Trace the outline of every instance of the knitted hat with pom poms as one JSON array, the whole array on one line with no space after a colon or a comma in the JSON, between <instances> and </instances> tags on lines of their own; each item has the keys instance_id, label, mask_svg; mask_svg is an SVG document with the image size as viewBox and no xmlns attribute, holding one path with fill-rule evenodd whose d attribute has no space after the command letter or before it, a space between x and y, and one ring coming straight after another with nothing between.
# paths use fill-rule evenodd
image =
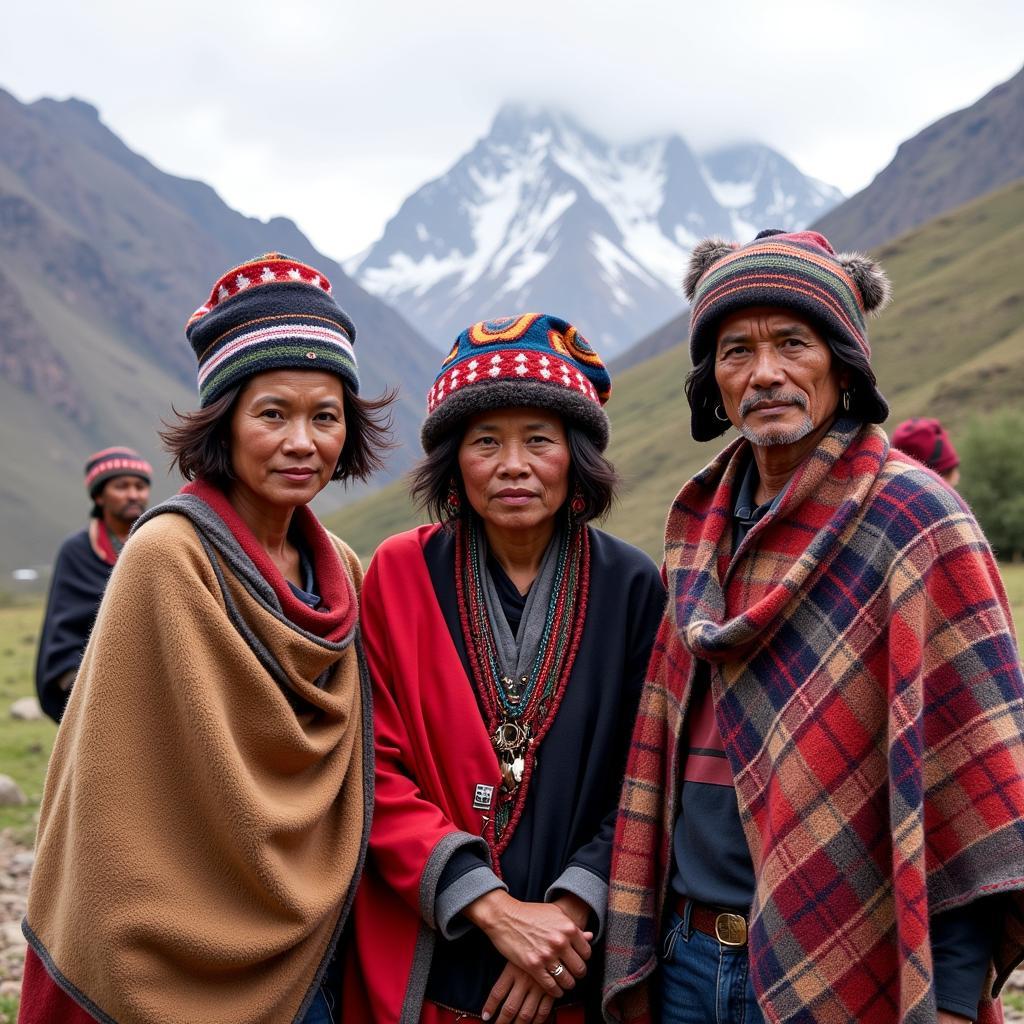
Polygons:
<instances>
[{"instance_id":1,"label":"knitted hat with pom poms","mask_svg":"<svg viewBox=\"0 0 1024 1024\"><path fill-rule=\"evenodd\" d=\"M701 241L693 250L682 286L690 303L690 354L695 367L716 347L718 326L724 318L748 307L773 307L790 309L809 319L832 346L840 338L862 353L867 371L856 384L857 415L869 422L882 422L888 416L888 405L878 389L868 363L870 355L865 319L867 314L880 311L890 299L890 284L878 262L859 253L836 254L825 236L812 231L790 233L769 229L760 232L752 242L741 245L714 238ZM711 395L691 395L693 436L699 440L709 440L722 434L730 425L712 415L716 401ZM692 405L697 397L700 408Z\"/></svg>"}]
</instances>

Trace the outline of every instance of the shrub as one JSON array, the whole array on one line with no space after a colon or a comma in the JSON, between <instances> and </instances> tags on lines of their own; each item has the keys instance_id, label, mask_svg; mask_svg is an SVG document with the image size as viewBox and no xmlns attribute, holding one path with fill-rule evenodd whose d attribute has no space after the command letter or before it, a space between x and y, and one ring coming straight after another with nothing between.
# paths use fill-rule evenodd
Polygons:
<instances>
[{"instance_id":1,"label":"shrub","mask_svg":"<svg viewBox=\"0 0 1024 1024\"><path fill-rule=\"evenodd\" d=\"M996 414L972 420L957 443L961 461L960 492L972 508L998 557L1002 560L1020 560L1024 555L1024 413L1013 410L1006 410Z\"/></svg>"}]
</instances>

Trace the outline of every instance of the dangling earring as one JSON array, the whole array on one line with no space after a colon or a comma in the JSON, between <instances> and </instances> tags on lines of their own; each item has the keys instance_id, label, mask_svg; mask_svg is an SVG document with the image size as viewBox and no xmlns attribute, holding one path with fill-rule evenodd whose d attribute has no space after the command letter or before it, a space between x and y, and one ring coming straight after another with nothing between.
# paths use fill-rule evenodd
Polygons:
<instances>
[{"instance_id":1,"label":"dangling earring","mask_svg":"<svg viewBox=\"0 0 1024 1024\"><path fill-rule=\"evenodd\" d=\"M572 495L569 504L569 516L571 521L575 522L582 514L586 506L585 498L579 481L577 480L574 485Z\"/></svg>"},{"instance_id":2,"label":"dangling earring","mask_svg":"<svg viewBox=\"0 0 1024 1024\"><path fill-rule=\"evenodd\" d=\"M461 498L455 478L453 476L450 480L448 489L444 503L444 511L446 520L450 520L457 519L461 512L462 505Z\"/></svg>"},{"instance_id":3,"label":"dangling earring","mask_svg":"<svg viewBox=\"0 0 1024 1024\"><path fill-rule=\"evenodd\" d=\"M842 396L842 402L844 411L849 412L851 403L850 394L849 390L844 390Z\"/></svg>"},{"instance_id":4,"label":"dangling earring","mask_svg":"<svg viewBox=\"0 0 1024 1024\"><path fill-rule=\"evenodd\" d=\"M721 422L729 422L729 418L725 412L723 406L720 404L715 407L714 414L715 418Z\"/></svg>"}]
</instances>

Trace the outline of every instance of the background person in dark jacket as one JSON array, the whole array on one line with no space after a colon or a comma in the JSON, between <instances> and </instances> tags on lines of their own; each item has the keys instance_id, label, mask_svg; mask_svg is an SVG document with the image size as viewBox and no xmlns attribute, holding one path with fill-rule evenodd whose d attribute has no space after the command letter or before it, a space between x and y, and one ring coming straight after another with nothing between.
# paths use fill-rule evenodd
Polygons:
<instances>
[{"instance_id":1,"label":"background person in dark jacket","mask_svg":"<svg viewBox=\"0 0 1024 1024\"><path fill-rule=\"evenodd\" d=\"M85 464L85 484L93 504L89 526L65 538L59 550L54 568L36 662L36 687L41 707L54 721L60 722L104 591L119 553L133 525L146 509L149 498L152 467L135 449L113 446L93 454Z\"/></svg>"}]
</instances>

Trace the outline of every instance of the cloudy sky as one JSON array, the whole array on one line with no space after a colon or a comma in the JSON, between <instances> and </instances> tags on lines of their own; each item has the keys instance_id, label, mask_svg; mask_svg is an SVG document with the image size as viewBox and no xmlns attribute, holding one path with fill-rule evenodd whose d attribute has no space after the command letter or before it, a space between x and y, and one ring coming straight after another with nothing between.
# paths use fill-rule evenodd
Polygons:
<instances>
[{"instance_id":1,"label":"cloudy sky","mask_svg":"<svg viewBox=\"0 0 1024 1024\"><path fill-rule=\"evenodd\" d=\"M949 111L968 105L1024 64L1024 5L1018 0L953 0L745 0L701 5L683 0L518 0L508 3L318 0L161 3L53 0L46 4L6 4L0 38L0 85L23 99L76 96L97 105L106 124L165 171L210 182L233 207L265 218L282 213L295 219L321 250L339 259L374 241L407 194L444 171L483 134L503 100L520 100L563 107L599 134L620 142L674 130L698 149L752 137L778 148L804 171L852 193L865 185L890 160L898 143Z\"/></svg>"}]
</instances>

